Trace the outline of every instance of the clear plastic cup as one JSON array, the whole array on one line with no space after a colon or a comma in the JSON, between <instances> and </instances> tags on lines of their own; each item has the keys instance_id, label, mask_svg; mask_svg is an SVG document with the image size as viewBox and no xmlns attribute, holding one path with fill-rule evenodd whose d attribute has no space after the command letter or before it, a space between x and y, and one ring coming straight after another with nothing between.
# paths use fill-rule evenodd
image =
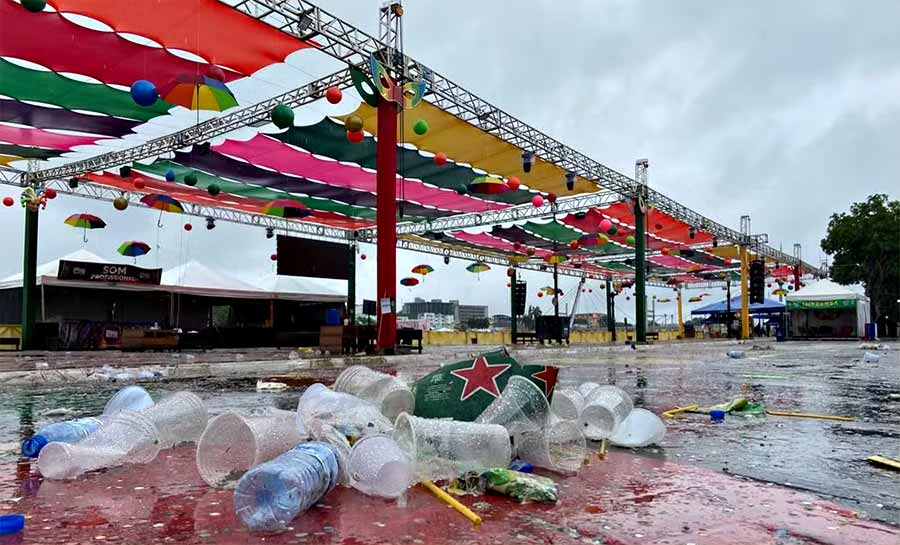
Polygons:
<instances>
[{"instance_id":1,"label":"clear plastic cup","mask_svg":"<svg viewBox=\"0 0 900 545\"><path fill-rule=\"evenodd\" d=\"M353 445L347 464L350 485L364 494L389 498L396 498L402 495L413 482L413 467L409 457L392 438L386 435L367 435L359 440Z\"/></svg>"},{"instance_id":2,"label":"clear plastic cup","mask_svg":"<svg viewBox=\"0 0 900 545\"><path fill-rule=\"evenodd\" d=\"M529 432L516 436L516 452L518 458L535 466L562 473L576 473L584 462L586 447L585 437L581 426L574 420L552 419L545 430Z\"/></svg>"},{"instance_id":3,"label":"clear plastic cup","mask_svg":"<svg viewBox=\"0 0 900 545\"><path fill-rule=\"evenodd\" d=\"M581 394L586 401L591 392L600 386L600 384L593 382L587 382L580 384L577 388L578 393Z\"/></svg>"},{"instance_id":4,"label":"clear plastic cup","mask_svg":"<svg viewBox=\"0 0 900 545\"><path fill-rule=\"evenodd\" d=\"M662 420L652 412L641 408L637 408L632 410L609 440L612 444L623 447L638 448L661 442L665 436L666 428Z\"/></svg>"},{"instance_id":5,"label":"clear plastic cup","mask_svg":"<svg viewBox=\"0 0 900 545\"><path fill-rule=\"evenodd\" d=\"M614 415L616 427L626 418L633 408L633 404L629 395L619 387L611 385L603 385L593 389L586 400L586 406L597 405L601 405L607 407Z\"/></svg>"},{"instance_id":6,"label":"clear plastic cup","mask_svg":"<svg viewBox=\"0 0 900 545\"><path fill-rule=\"evenodd\" d=\"M139 412L144 410L154 405L154 401L148 392L140 386L132 385L119 390L107 403L102 414L105 416L110 416L122 410L127 410Z\"/></svg>"},{"instance_id":7,"label":"clear plastic cup","mask_svg":"<svg viewBox=\"0 0 900 545\"><path fill-rule=\"evenodd\" d=\"M351 366L343 371L336 379L334 385L334 391L351 394L370 402L380 409L389 421L394 421L401 412L413 413L415 398L408 385L396 377L370 369L364 366Z\"/></svg>"},{"instance_id":8,"label":"clear plastic cup","mask_svg":"<svg viewBox=\"0 0 900 545\"><path fill-rule=\"evenodd\" d=\"M313 384L304 392L298 403L297 420L304 428L311 431L327 425L333 426L349 437L359 437L372 433L390 433L393 428L390 421L371 403L353 395L345 393L332 391L321 384Z\"/></svg>"},{"instance_id":9,"label":"clear plastic cup","mask_svg":"<svg viewBox=\"0 0 900 545\"><path fill-rule=\"evenodd\" d=\"M494 424L504 426L511 435L532 431L542 430L546 424L550 411L549 403L541 390L532 382L524 377L516 375L510 377L505 387L501 393L473 422L483 424Z\"/></svg>"},{"instance_id":10,"label":"clear plastic cup","mask_svg":"<svg viewBox=\"0 0 900 545\"><path fill-rule=\"evenodd\" d=\"M585 404L584 398L576 389L556 389L553 394L551 405L551 412L559 418L565 420L577 421Z\"/></svg>"},{"instance_id":11,"label":"clear plastic cup","mask_svg":"<svg viewBox=\"0 0 900 545\"><path fill-rule=\"evenodd\" d=\"M223 413L210 421L199 440L196 455L197 468L204 481L212 487L227 488L233 487L244 473L253 467L270 460L302 443L306 440L306 433L297 426L295 412L271 409L264 414L245 416L232 412Z\"/></svg>"},{"instance_id":12,"label":"clear plastic cup","mask_svg":"<svg viewBox=\"0 0 900 545\"><path fill-rule=\"evenodd\" d=\"M182 391L166 396L153 406L148 408L141 412L144 416L154 424L159 432L159 441L160 449L167 449L183 443L195 442L199 439L207 425L208 415L205 405L199 397L190 392Z\"/></svg>"},{"instance_id":13,"label":"clear plastic cup","mask_svg":"<svg viewBox=\"0 0 900 545\"><path fill-rule=\"evenodd\" d=\"M153 423L142 414L131 411L121 411L112 417L104 426L81 442L74 444L56 442L48 444L42 449L37 461L38 469L45 478L54 479L73 479L84 473L99 469L129 464L143 464L152 461L157 455L160 449L157 430Z\"/></svg>"},{"instance_id":14,"label":"clear plastic cup","mask_svg":"<svg viewBox=\"0 0 900 545\"><path fill-rule=\"evenodd\" d=\"M454 478L468 471L508 467L511 460L511 447L508 432L503 426L491 424L420 418L403 413L396 419L393 438L404 452L413 460L415 477L417 481Z\"/></svg>"}]
</instances>

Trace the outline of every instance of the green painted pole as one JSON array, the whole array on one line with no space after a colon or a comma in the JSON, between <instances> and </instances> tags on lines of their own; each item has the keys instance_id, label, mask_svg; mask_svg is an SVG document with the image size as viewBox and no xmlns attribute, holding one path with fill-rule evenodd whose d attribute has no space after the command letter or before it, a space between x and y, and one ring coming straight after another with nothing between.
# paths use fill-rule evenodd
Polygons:
<instances>
[{"instance_id":1,"label":"green painted pole","mask_svg":"<svg viewBox=\"0 0 900 545\"><path fill-rule=\"evenodd\" d=\"M22 305L21 322L22 350L29 350L34 348L34 338L36 307L38 300L36 286L37 251L38 245L38 223L39 215L38 211L25 208L24 251Z\"/></svg>"},{"instance_id":2,"label":"green painted pole","mask_svg":"<svg viewBox=\"0 0 900 545\"><path fill-rule=\"evenodd\" d=\"M635 326L636 342L642 343L646 341L647 310L646 305L646 242L645 215L641 207L643 199L639 198L634 204L635 228L635 257L634 261L635 267Z\"/></svg>"}]
</instances>

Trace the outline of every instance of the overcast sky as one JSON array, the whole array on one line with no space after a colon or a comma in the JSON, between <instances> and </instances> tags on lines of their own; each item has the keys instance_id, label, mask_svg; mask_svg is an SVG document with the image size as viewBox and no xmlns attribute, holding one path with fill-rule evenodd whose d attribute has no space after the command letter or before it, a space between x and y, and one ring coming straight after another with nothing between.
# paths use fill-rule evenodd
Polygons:
<instances>
[{"instance_id":1,"label":"overcast sky","mask_svg":"<svg viewBox=\"0 0 900 545\"><path fill-rule=\"evenodd\" d=\"M896 30L900 9L898 2L660 1L534 1L408 0L404 22L406 52L494 104L620 172L631 174L636 157L650 158L650 184L680 202L724 224L738 228L740 214L751 214L754 232L768 232L771 244L790 253L794 242L802 243L804 260L818 265L822 255L819 246L829 215L874 192L886 192L896 199L900 169L900 34ZM178 219L164 217L159 250L142 260L145 266L171 266L190 257L249 280L271 270L274 245L257 229L223 224L209 233L194 219L195 229L186 236ZM46 261L82 247L81 233L61 223L71 212L93 212L112 222L110 228L90 234L85 248L113 260L118 242L134 238L156 244L156 214L135 208L117 215L109 204L61 197L42 213L40 261ZM421 261L433 265L437 271L416 289L398 288L401 302L417 296L491 305L491 313L508 312L506 276L500 267L477 278L464 271L465 262L445 267L438 257L400 253L399 276ZM21 271L22 217L17 208L0 210L0 228L7 243L0 267L0 277ZM321 0L320 6L375 34L378 0ZM361 263L358 297L374 297L375 251L364 246L368 259ZM290 62L309 74L322 75L336 67L316 52L306 52ZM549 275L528 275L530 300L550 309L548 300L535 298L536 288L550 283ZM633 317L633 301L619 300L619 312ZM585 310L600 311L602 300L593 293ZM674 313L672 305L658 305L658 313ZM0 196L16 194L0 185Z\"/></svg>"}]
</instances>

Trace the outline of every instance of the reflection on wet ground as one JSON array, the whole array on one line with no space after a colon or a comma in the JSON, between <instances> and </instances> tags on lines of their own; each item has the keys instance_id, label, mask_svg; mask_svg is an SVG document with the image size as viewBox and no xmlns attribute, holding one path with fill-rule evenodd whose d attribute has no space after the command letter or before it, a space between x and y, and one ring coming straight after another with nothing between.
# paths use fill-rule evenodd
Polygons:
<instances>
[{"instance_id":1,"label":"reflection on wet ground","mask_svg":"<svg viewBox=\"0 0 900 545\"><path fill-rule=\"evenodd\" d=\"M742 396L764 401L769 408L785 411L855 416L855 423L778 417L727 418L724 424L711 424L704 415L687 415L669 423L669 432L660 448L643 449L640 454L654 459L691 465L813 492L874 518L900 525L900 474L868 465L863 459L873 453L900 459L900 366L896 344L875 363L862 362L863 351L854 343L765 343L771 350L750 350L750 345L660 345L638 349L592 353L591 363L577 362L577 348L553 363L561 365L560 383L568 386L587 381L618 384L634 396L635 404L659 413L675 406L691 404L710 405ZM66 497L60 508L69 510L75 501L78 515L48 512L34 513L32 524L44 524L62 532L64 528L121 526L139 521L165 520L167 539L205 542L195 511L203 504L203 519L222 533L218 517L233 517L229 494L210 491L201 485L186 453L164 452L152 466L168 477L157 483L140 483L142 472L120 469L87 480L92 484L82 490L77 483L43 482L27 464L17 464L20 440L53 419L46 411L70 410L66 418L97 414L120 385L107 383L46 388L22 387L0 390L0 469L0 501L32 496L49 511L55 497ZM213 379L145 383L154 398L179 390L193 390L206 400L212 415L226 410L270 406L293 410L301 391L265 393L255 391L256 379L227 380ZM666 487L645 477L635 479L631 510L666 493ZM400 375L414 378L431 370L423 366L411 365L397 369ZM582 517L610 510L608 505L588 502ZM738 347L747 350L746 359L727 359L725 352ZM578 494L604 496L602 480ZM187 479L172 478L174 468L191 474ZM336 371L322 371L322 382L330 383ZM307 534L311 542L331 540L313 536L322 529ZM618 487L626 486L628 479L620 474ZM615 466L625 472L629 465L623 461ZM570 479L565 486L582 486ZM122 533L108 540L124 539ZM0 504L6 513L11 505Z\"/></svg>"}]
</instances>

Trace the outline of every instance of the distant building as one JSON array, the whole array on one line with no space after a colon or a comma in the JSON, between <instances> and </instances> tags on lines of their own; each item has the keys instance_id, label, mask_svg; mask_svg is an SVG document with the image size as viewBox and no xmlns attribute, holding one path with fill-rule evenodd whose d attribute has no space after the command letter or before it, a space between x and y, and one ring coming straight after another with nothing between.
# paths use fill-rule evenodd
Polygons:
<instances>
[{"instance_id":1,"label":"distant building","mask_svg":"<svg viewBox=\"0 0 900 545\"><path fill-rule=\"evenodd\" d=\"M485 305L458 305L457 318L457 322L463 324L467 324L472 320L483 320L488 318L488 307Z\"/></svg>"},{"instance_id":2,"label":"distant building","mask_svg":"<svg viewBox=\"0 0 900 545\"><path fill-rule=\"evenodd\" d=\"M439 328L437 324L443 324L445 328L458 324L466 324L473 319L488 319L488 307L484 305L463 305L457 300L444 301L440 299L433 299L429 301L417 297L411 302L405 302L399 314L414 319L420 319L426 315L445 317L439 320L435 318L435 328ZM447 317L452 317L452 325Z\"/></svg>"},{"instance_id":3,"label":"distant building","mask_svg":"<svg viewBox=\"0 0 900 545\"><path fill-rule=\"evenodd\" d=\"M511 329L512 324L512 320L511 316L502 314L496 314L491 317L491 323L493 328L498 329Z\"/></svg>"}]
</instances>

